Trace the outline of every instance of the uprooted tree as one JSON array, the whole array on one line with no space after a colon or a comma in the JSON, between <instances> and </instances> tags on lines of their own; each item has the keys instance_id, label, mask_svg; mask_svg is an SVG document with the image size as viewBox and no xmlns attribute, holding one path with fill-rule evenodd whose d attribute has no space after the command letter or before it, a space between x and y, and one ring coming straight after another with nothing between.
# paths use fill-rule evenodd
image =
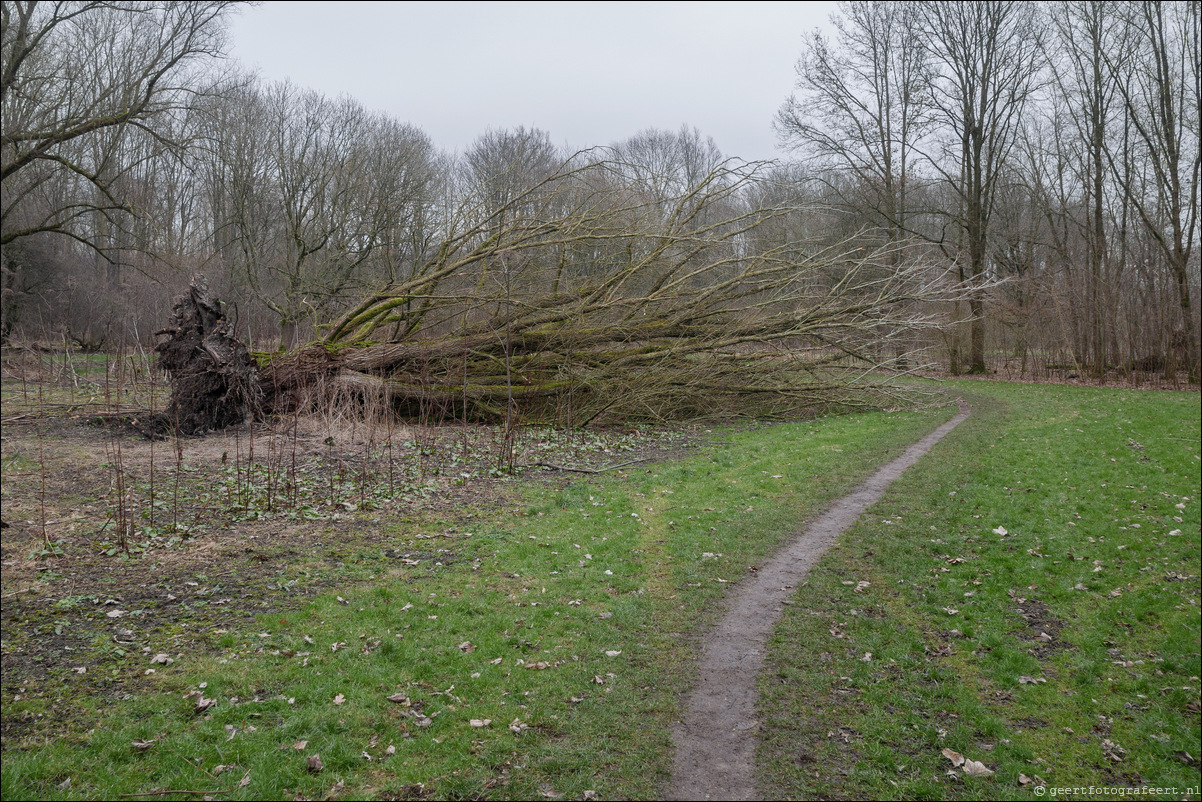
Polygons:
<instances>
[{"instance_id":1,"label":"uprooted tree","mask_svg":"<svg viewBox=\"0 0 1202 802\"><path fill-rule=\"evenodd\" d=\"M870 252L861 247L817 248L796 235L795 218L806 213L792 205L750 200L767 197L758 166L724 163L680 195L658 196L619 162L581 154L550 175L513 192L509 181L503 200L486 180L452 218L435 254L408 277L363 300L326 328L319 342L268 358L259 373L263 412L291 411L339 397L383 401L402 413L497 421L552 422L576 427L605 419L669 420L794 414L804 408L877 402L891 389L864 379L905 354L893 342L939 319L930 304L960 296L942 268L896 250Z\"/></svg>"}]
</instances>

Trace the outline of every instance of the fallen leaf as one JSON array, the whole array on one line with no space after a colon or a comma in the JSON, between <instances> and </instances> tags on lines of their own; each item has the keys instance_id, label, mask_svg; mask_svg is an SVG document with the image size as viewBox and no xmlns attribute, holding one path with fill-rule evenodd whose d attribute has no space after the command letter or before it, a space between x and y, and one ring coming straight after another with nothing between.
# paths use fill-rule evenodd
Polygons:
<instances>
[{"instance_id":1,"label":"fallen leaf","mask_svg":"<svg viewBox=\"0 0 1202 802\"><path fill-rule=\"evenodd\" d=\"M965 762L964 756L957 752L948 748L941 749L941 754L954 764L954 766L959 767Z\"/></svg>"},{"instance_id":2,"label":"fallen leaf","mask_svg":"<svg viewBox=\"0 0 1202 802\"><path fill-rule=\"evenodd\" d=\"M292 748L297 751L303 751L306 747L308 743L308 740L299 740L292 745Z\"/></svg>"},{"instance_id":3,"label":"fallen leaf","mask_svg":"<svg viewBox=\"0 0 1202 802\"><path fill-rule=\"evenodd\" d=\"M402 691L386 697L387 700L401 705L407 707L411 705L410 699Z\"/></svg>"},{"instance_id":4,"label":"fallen leaf","mask_svg":"<svg viewBox=\"0 0 1202 802\"><path fill-rule=\"evenodd\" d=\"M1008 534L1007 530L1003 527L1000 526L992 530L994 534L1001 535L999 536L1004 536Z\"/></svg>"},{"instance_id":5,"label":"fallen leaf","mask_svg":"<svg viewBox=\"0 0 1202 802\"><path fill-rule=\"evenodd\" d=\"M345 698L343 694L339 693L334 697L333 702L336 705L341 705L345 702Z\"/></svg>"},{"instance_id":6,"label":"fallen leaf","mask_svg":"<svg viewBox=\"0 0 1202 802\"><path fill-rule=\"evenodd\" d=\"M184 695L183 699L192 699L194 702L194 712L198 714L203 712L216 704L216 700L205 697L200 690L196 690Z\"/></svg>"},{"instance_id":7,"label":"fallen leaf","mask_svg":"<svg viewBox=\"0 0 1202 802\"><path fill-rule=\"evenodd\" d=\"M614 657L618 656L622 654L622 650L607 650L604 654L608 657Z\"/></svg>"},{"instance_id":8,"label":"fallen leaf","mask_svg":"<svg viewBox=\"0 0 1202 802\"><path fill-rule=\"evenodd\" d=\"M248 770L238 784L238 788L244 788L249 785L250 781L250 770Z\"/></svg>"},{"instance_id":9,"label":"fallen leaf","mask_svg":"<svg viewBox=\"0 0 1202 802\"><path fill-rule=\"evenodd\" d=\"M982 763L969 759L964 760L963 769L966 775L974 777L985 777L993 775L995 773Z\"/></svg>"},{"instance_id":10,"label":"fallen leaf","mask_svg":"<svg viewBox=\"0 0 1202 802\"><path fill-rule=\"evenodd\" d=\"M1046 684L1047 682L1046 678L1040 677L1031 677L1027 675L1023 675L1019 677L1019 684L1035 684L1042 683Z\"/></svg>"},{"instance_id":11,"label":"fallen leaf","mask_svg":"<svg viewBox=\"0 0 1202 802\"><path fill-rule=\"evenodd\" d=\"M465 653L471 653L475 651L477 647L469 641L466 641L458 645L459 650Z\"/></svg>"},{"instance_id":12,"label":"fallen leaf","mask_svg":"<svg viewBox=\"0 0 1202 802\"><path fill-rule=\"evenodd\" d=\"M158 653L150 661L151 664L159 664L170 665L175 661L168 654L162 653Z\"/></svg>"},{"instance_id":13,"label":"fallen leaf","mask_svg":"<svg viewBox=\"0 0 1202 802\"><path fill-rule=\"evenodd\" d=\"M306 762L307 764L307 770L312 773L317 773L323 770L324 766L319 753L315 753L314 755L308 757Z\"/></svg>"},{"instance_id":14,"label":"fallen leaf","mask_svg":"<svg viewBox=\"0 0 1202 802\"><path fill-rule=\"evenodd\" d=\"M540 662L529 663L523 666L526 669L542 670L552 667L549 663L542 661L538 661Z\"/></svg>"},{"instance_id":15,"label":"fallen leaf","mask_svg":"<svg viewBox=\"0 0 1202 802\"><path fill-rule=\"evenodd\" d=\"M1124 758L1126 754L1126 750L1122 747L1109 739L1105 739L1102 745L1104 755L1113 762L1121 762Z\"/></svg>"},{"instance_id":16,"label":"fallen leaf","mask_svg":"<svg viewBox=\"0 0 1202 802\"><path fill-rule=\"evenodd\" d=\"M469 726L473 728L482 728L487 726L491 724L491 719L471 719L469 722Z\"/></svg>"},{"instance_id":17,"label":"fallen leaf","mask_svg":"<svg viewBox=\"0 0 1202 802\"><path fill-rule=\"evenodd\" d=\"M134 750L140 752L144 752L151 748L157 740L148 740L136 739L132 741L131 745Z\"/></svg>"}]
</instances>

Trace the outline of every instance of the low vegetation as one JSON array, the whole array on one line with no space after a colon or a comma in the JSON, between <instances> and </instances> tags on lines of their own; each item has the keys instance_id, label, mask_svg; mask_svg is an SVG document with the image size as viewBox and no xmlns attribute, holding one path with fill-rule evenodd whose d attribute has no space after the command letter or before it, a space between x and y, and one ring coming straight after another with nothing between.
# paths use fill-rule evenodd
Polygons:
<instances>
[{"instance_id":1,"label":"low vegetation","mask_svg":"<svg viewBox=\"0 0 1202 802\"><path fill-rule=\"evenodd\" d=\"M904 477L827 556L785 613L761 685L761 704L768 727L762 747L763 786L771 798L991 799L1032 797L1036 787L1105 786L1130 791L1143 785L1178 790L1148 798L1196 798L1199 785L1199 414L1196 394L1088 390L1071 387L975 383L958 385L974 405L974 415ZM978 777L957 754L991 773Z\"/></svg>"},{"instance_id":2,"label":"low vegetation","mask_svg":"<svg viewBox=\"0 0 1202 802\"><path fill-rule=\"evenodd\" d=\"M80 419L6 425L3 457L21 462L4 476L5 515L20 531L4 540L4 797L69 798L185 789L242 799L332 795L526 798L545 794L650 797L662 790L670 765L670 731L699 641L724 592L825 502L852 487L878 464L952 413L941 407L921 412L872 413L737 430L630 430L608 434L525 432L515 461L594 469L625 465L587 478L528 466L522 478L554 477L519 491L517 478L483 468L497 452L498 428L470 429L481 469L452 472L465 430L416 428L393 443L397 467L410 466L404 494L361 497L349 431L330 426L295 436L303 501L296 509L270 510L263 495L240 496L239 488L263 487L273 451L269 433L256 433L256 467L248 469L247 432L182 442L185 454L180 507L187 535L146 537L148 504L149 443L133 433L121 439L135 523L128 551L111 539L119 517L111 467L102 467L107 431ZM168 500L176 457L169 443L159 443L160 500ZM46 486L46 539L40 532L42 485ZM338 485L337 456L349 467L346 483ZM430 454L424 484L418 467L421 453ZM278 479L287 484L291 445Z\"/></svg>"}]
</instances>

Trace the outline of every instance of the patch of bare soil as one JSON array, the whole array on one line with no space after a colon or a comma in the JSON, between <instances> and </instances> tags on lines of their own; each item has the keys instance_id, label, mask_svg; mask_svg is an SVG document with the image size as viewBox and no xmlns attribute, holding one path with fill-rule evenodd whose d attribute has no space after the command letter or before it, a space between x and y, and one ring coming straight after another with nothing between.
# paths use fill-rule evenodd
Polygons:
<instances>
[{"instance_id":1,"label":"patch of bare soil","mask_svg":"<svg viewBox=\"0 0 1202 802\"><path fill-rule=\"evenodd\" d=\"M117 699L138 693L155 656L214 649L222 633L251 625L257 615L290 609L339 580L341 567L362 559L404 559L419 550L436 551L462 529L485 517L520 512L519 489L533 482L564 482L579 476L543 467L508 473L499 455L508 447L496 427L368 425L348 419L295 418L196 438L150 441L126 425L96 416L46 417L33 412L5 425L0 442L3 476L0 543L2 700L0 736L6 749L68 730L75 698ZM672 459L692 450L705 435L698 429L606 432L523 431L513 445L513 463L559 465L595 471L616 464ZM37 700L41 713L8 714L13 699Z\"/></svg>"},{"instance_id":2,"label":"patch of bare soil","mask_svg":"<svg viewBox=\"0 0 1202 802\"><path fill-rule=\"evenodd\" d=\"M1059 638L1060 633L1066 626L1065 622L1053 615L1048 607L1037 599L1018 596L1012 599L1016 605L1016 610L1028 626L1029 635L1025 638L1030 644L1029 653L1042 660L1066 646Z\"/></svg>"},{"instance_id":3,"label":"patch of bare soil","mask_svg":"<svg viewBox=\"0 0 1202 802\"><path fill-rule=\"evenodd\" d=\"M875 473L859 487L833 504L827 511L754 573L734 587L720 623L703 640L698 684L685 702L685 717L673 731L676 753L669 800L756 799L754 760L758 726L756 681L763 665L767 641L794 589L835 540L871 505L880 499L891 483L969 415L968 405L961 401L959 413Z\"/></svg>"}]
</instances>

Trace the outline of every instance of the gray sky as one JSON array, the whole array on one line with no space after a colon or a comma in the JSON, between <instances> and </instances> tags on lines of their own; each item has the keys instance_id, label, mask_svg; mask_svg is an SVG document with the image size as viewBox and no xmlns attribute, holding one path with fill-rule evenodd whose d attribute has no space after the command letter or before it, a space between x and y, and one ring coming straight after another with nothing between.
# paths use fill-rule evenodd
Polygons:
<instances>
[{"instance_id":1,"label":"gray sky","mask_svg":"<svg viewBox=\"0 0 1202 802\"><path fill-rule=\"evenodd\" d=\"M675 129L685 122L712 137L725 154L752 160L779 157L771 117L792 90L803 32L828 25L834 2L461 2L279 2L243 10L233 25L233 56L268 80L286 79L329 95L348 94L365 105L421 127L439 148L461 150L486 129L523 125L547 130L555 142L576 148L613 143L648 127Z\"/></svg>"}]
</instances>

